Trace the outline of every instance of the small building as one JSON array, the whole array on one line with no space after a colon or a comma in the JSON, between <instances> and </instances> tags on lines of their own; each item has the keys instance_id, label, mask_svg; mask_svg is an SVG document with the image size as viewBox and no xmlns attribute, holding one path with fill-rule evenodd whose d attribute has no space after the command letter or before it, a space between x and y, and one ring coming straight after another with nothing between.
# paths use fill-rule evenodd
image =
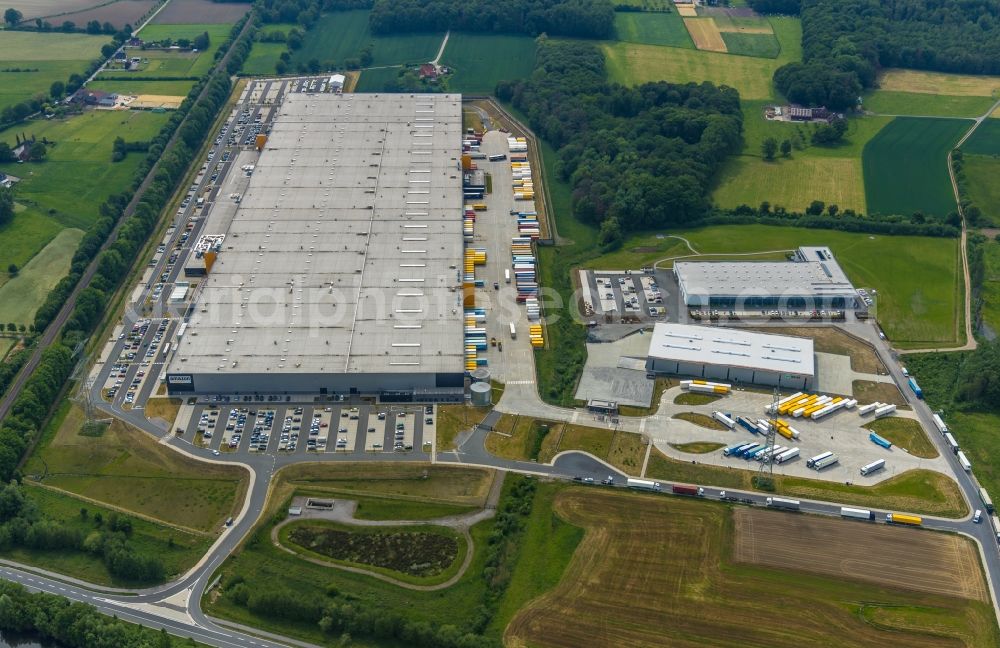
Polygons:
<instances>
[{"instance_id":1,"label":"small building","mask_svg":"<svg viewBox=\"0 0 1000 648\"><path fill-rule=\"evenodd\" d=\"M421 79L435 79L439 76L439 72L436 66L431 63L425 63L420 66L418 72Z\"/></svg>"},{"instance_id":2,"label":"small building","mask_svg":"<svg viewBox=\"0 0 1000 648\"><path fill-rule=\"evenodd\" d=\"M682 376L735 383L764 385L796 390L811 388L815 377L814 343L813 339L760 333L743 330L670 323L657 323L651 337L646 364L647 373Z\"/></svg>"},{"instance_id":3,"label":"small building","mask_svg":"<svg viewBox=\"0 0 1000 648\"><path fill-rule=\"evenodd\" d=\"M331 92L342 92L346 79L344 75L339 74L335 74L330 76L329 83L329 88Z\"/></svg>"},{"instance_id":4,"label":"small building","mask_svg":"<svg viewBox=\"0 0 1000 648\"><path fill-rule=\"evenodd\" d=\"M82 88L74 95L73 100L79 103L91 106L108 107L112 107L116 105L119 97L118 94L99 90L91 90L86 88Z\"/></svg>"}]
</instances>

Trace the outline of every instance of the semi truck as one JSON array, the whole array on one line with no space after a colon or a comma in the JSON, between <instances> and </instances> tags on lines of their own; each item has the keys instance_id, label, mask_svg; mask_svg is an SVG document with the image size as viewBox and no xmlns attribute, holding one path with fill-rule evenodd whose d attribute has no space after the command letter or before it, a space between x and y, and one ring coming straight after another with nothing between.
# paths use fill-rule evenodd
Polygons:
<instances>
[{"instance_id":1,"label":"semi truck","mask_svg":"<svg viewBox=\"0 0 1000 648\"><path fill-rule=\"evenodd\" d=\"M790 499L774 497L768 497L766 500L766 506L772 508L797 511L800 510L800 501Z\"/></svg>"},{"instance_id":2,"label":"semi truck","mask_svg":"<svg viewBox=\"0 0 1000 648\"><path fill-rule=\"evenodd\" d=\"M869 438L873 443L887 449L891 448L892 444L891 442L874 432L870 432Z\"/></svg>"},{"instance_id":3,"label":"semi truck","mask_svg":"<svg viewBox=\"0 0 1000 648\"><path fill-rule=\"evenodd\" d=\"M950 432L944 433L944 437L949 447L956 455L959 451L959 445L954 437Z\"/></svg>"},{"instance_id":4,"label":"semi truck","mask_svg":"<svg viewBox=\"0 0 1000 648\"><path fill-rule=\"evenodd\" d=\"M998 519L996 515L991 515L991 521L995 534L996 534L997 542L1000 543L1000 519Z\"/></svg>"},{"instance_id":5,"label":"semi truck","mask_svg":"<svg viewBox=\"0 0 1000 648\"><path fill-rule=\"evenodd\" d=\"M993 514L995 510L993 503L990 497L985 488L981 487L979 490L979 494L985 508L988 513Z\"/></svg>"},{"instance_id":6,"label":"semi truck","mask_svg":"<svg viewBox=\"0 0 1000 648\"><path fill-rule=\"evenodd\" d=\"M821 460L816 462L813 466L814 470L820 471L839 462L839 456L833 454Z\"/></svg>"},{"instance_id":7,"label":"semi truck","mask_svg":"<svg viewBox=\"0 0 1000 648\"><path fill-rule=\"evenodd\" d=\"M890 524L897 524L913 526L922 526L922 518L918 516L896 513L888 513L886 516L886 522Z\"/></svg>"},{"instance_id":8,"label":"semi truck","mask_svg":"<svg viewBox=\"0 0 1000 648\"><path fill-rule=\"evenodd\" d=\"M723 449L723 455L728 457L736 453L741 449L748 447L753 444L741 442Z\"/></svg>"},{"instance_id":9,"label":"semi truck","mask_svg":"<svg viewBox=\"0 0 1000 648\"><path fill-rule=\"evenodd\" d=\"M847 507L841 507L841 516L847 518L866 520L871 521L875 521L875 515L872 511L865 509L859 509Z\"/></svg>"},{"instance_id":10,"label":"semi truck","mask_svg":"<svg viewBox=\"0 0 1000 648\"><path fill-rule=\"evenodd\" d=\"M911 389L918 399L923 399L923 394L922 390L918 384L914 377L909 377L908 384Z\"/></svg>"},{"instance_id":11,"label":"semi truck","mask_svg":"<svg viewBox=\"0 0 1000 648\"><path fill-rule=\"evenodd\" d=\"M941 434L946 434L950 431L940 415L934 414L932 418L935 425Z\"/></svg>"},{"instance_id":12,"label":"semi truck","mask_svg":"<svg viewBox=\"0 0 1000 648\"><path fill-rule=\"evenodd\" d=\"M965 472L971 472L971 464L963 451L958 451L957 454L958 460L960 464Z\"/></svg>"},{"instance_id":13,"label":"semi truck","mask_svg":"<svg viewBox=\"0 0 1000 648\"><path fill-rule=\"evenodd\" d=\"M736 423L731 417L724 413L720 411L713 411L712 418L721 423L729 429L731 430L735 428Z\"/></svg>"},{"instance_id":14,"label":"semi truck","mask_svg":"<svg viewBox=\"0 0 1000 648\"><path fill-rule=\"evenodd\" d=\"M738 416L736 420L738 424L753 434L757 434L758 430L754 422L743 416Z\"/></svg>"},{"instance_id":15,"label":"semi truck","mask_svg":"<svg viewBox=\"0 0 1000 648\"><path fill-rule=\"evenodd\" d=\"M808 459L806 463L807 467L813 467L817 462L827 458L833 455L833 452L827 451Z\"/></svg>"},{"instance_id":16,"label":"semi truck","mask_svg":"<svg viewBox=\"0 0 1000 648\"><path fill-rule=\"evenodd\" d=\"M747 458L753 453L763 448L763 444L757 443L751 443L744 447L736 456L743 458Z\"/></svg>"},{"instance_id":17,"label":"semi truck","mask_svg":"<svg viewBox=\"0 0 1000 648\"><path fill-rule=\"evenodd\" d=\"M703 494L703 489L695 485L679 484L673 484L671 488L673 494L693 496L699 496Z\"/></svg>"},{"instance_id":18,"label":"semi truck","mask_svg":"<svg viewBox=\"0 0 1000 648\"><path fill-rule=\"evenodd\" d=\"M653 491L657 492L661 491L661 487L660 483L650 480L628 478L626 482L626 487L634 489Z\"/></svg>"},{"instance_id":19,"label":"semi truck","mask_svg":"<svg viewBox=\"0 0 1000 648\"><path fill-rule=\"evenodd\" d=\"M800 448L792 448L785 451L780 454L774 459L775 463L781 464L785 462L795 458L799 456L800 452Z\"/></svg>"},{"instance_id":20,"label":"semi truck","mask_svg":"<svg viewBox=\"0 0 1000 648\"><path fill-rule=\"evenodd\" d=\"M860 473L862 476L866 476L884 468L885 466L885 459L879 459L864 466L860 469Z\"/></svg>"}]
</instances>

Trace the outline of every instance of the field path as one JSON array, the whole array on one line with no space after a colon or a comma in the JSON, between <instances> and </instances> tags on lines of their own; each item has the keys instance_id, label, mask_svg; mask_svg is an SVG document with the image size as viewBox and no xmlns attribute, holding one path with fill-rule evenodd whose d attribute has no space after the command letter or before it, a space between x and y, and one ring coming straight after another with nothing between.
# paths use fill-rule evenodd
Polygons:
<instances>
[{"instance_id":1,"label":"field path","mask_svg":"<svg viewBox=\"0 0 1000 648\"><path fill-rule=\"evenodd\" d=\"M952 151L949 151L947 158L948 171L958 212L961 218L962 225L960 242L964 283L964 319L966 343L960 347L899 350L900 354L931 352L951 352L975 350L978 345L973 333L971 305L971 281L968 262L967 245L968 230L967 223L952 162ZM986 112L975 119L972 125L952 148L952 150L960 148L983 122L987 118L1000 106L1000 100L997 100Z\"/></svg>"},{"instance_id":2,"label":"field path","mask_svg":"<svg viewBox=\"0 0 1000 648\"><path fill-rule=\"evenodd\" d=\"M450 30L445 34L439 49L435 58L430 62L436 67L438 67L441 58L444 52L450 36Z\"/></svg>"},{"instance_id":3,"label":"field path","mask_svg":"<svg viewBox=\"0 0 1000 648\"><path fill-rule=\"evenodd\" d=\"M681 240L693 254L668 257L654 262L653 267L658 268L660 264L670 262L677 260L702 256L723 257L744 257L775 254L792 252L794 250L775 250L735 253L703 253L696 250L690 241L683 237L675 235L666 235L665 238L671 238Z\"/></svg>"}]
</instances>

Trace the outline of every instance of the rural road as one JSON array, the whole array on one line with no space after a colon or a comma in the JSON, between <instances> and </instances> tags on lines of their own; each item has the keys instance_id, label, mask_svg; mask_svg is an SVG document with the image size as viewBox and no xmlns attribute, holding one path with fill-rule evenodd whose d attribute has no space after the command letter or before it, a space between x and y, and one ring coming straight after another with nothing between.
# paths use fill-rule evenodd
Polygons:
<instances>
[{"instance_id":1,"label":"rural road","mask_svg":"<svg viewBox=\"0 0 1000 648\"><path fill-rule=\"evenodd\" d=\"M436 56L430 63L438 68L441 57L442 57L448 42L450 35L450 29L444 36Z\"/></svg>"}]
</instances>

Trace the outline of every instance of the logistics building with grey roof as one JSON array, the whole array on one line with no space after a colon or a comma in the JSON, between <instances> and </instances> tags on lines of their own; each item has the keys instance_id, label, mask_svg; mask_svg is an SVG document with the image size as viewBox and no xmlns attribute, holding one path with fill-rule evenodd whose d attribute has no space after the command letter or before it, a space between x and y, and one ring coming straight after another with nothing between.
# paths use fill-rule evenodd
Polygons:
<instances>
[{"instance_id":1,"label":"logistics building with grey roof","mask_svg":"<svg viewBox=\"0 0 1000 648\"><path fill-rule=\"evenodd\" d=\"M646 368L649 373L685 376L743 384L767 385L799 390L811 388L815 377L815 361L813 339L751 332L744 330L670 323L656 323L650 340Z\"/></svg>"},{"instance_id":2,"label":"logistics building with grey roof","mask_svg":"<svg viewBox=\"0 0 1000 648\"><path fill-rule=\"evenodd\" d=\"M719 308L737 310L753 310L779 308L788 310L841 309L853 308L858 305L858 295L828 247L803 247L797 249L790 261L778 262L745 261L731 262L709 261L678 261L673 265L684 305L696 308Z\"/></svg>"},{"instance_id":3,"label":"logistics building with grey roof","mask_svg":"<svg viewBox=\"0 0 1000 648\"><path fill-rule=\"evenodd\" d=\"M300 393L373 395L388 401L441 401L461 399L464 380L463 310L460 274L463 251L461 154L462 118L460 94L289 94L284 97L235 215L215 233L210 216L204 231L225 236L195 295L185 334L166 368L169 393L258 394Z\"/></svg>"}]
</instances>

